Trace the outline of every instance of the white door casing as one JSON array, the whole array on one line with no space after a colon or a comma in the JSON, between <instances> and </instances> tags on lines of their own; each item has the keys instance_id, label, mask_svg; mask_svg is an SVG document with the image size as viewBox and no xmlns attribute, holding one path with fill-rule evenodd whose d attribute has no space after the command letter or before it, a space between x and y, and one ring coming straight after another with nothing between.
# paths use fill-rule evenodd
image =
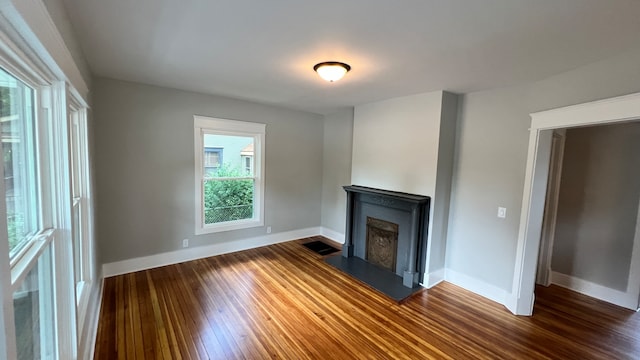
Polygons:
<instances>
[{"instance_id":1,"label":"white door casing","mask_svg":"<svg viewBox=\"0 0 640 360\"><path fill-rule=\"evenodd\" d=\"M610 124L640 120L640 93L633 94L530 114L532 119L531 124L522 206L511 295L506 304L507 308L516 315L531 315L533 310L536 273L544 209L544 199L547 186L547 174L549 167L549 156L551 148L551 132L555 129ZM640 224L636 224L636 231L630 268L625 307L637 309L640 296Z\"/></svg>"},{"instance_id":2,"label":"white door casing","mask_svg":"<svg viewBox=\"0 0 640 360\"><path fill-rule=\"evenodd\" d=\"M545 286L549 286L551 279L550 275L551 271L551 263L555 233L558 202L560 191L560 183L562 170L566 130L562 129L553 131L549 174L547 190L545 198L545 207L543 219L541 243L538 263L536 283Z\"/></svg>"}]
</instances>

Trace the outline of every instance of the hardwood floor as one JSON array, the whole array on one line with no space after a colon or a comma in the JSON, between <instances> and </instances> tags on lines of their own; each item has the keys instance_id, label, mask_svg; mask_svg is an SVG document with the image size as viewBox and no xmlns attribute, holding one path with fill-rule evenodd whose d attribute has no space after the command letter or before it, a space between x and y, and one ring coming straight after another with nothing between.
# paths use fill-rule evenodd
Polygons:
<instances>
[{"instance_id":1,"label":"hardwood floor","mask_svg":"<svg viewBox=\"0 0 640 360\"><path fill-rule=\"evenodd\" d=\"M105 279L103 300L96 346L95 359L415 359L640 359L640 314L598 301L558 287L539 288L533 317L515 317L502 306L448 283L444 283L414 296L401 305L357 282L323 262L320 257L297 242L289 242Z\"/></svg>"}]
</instances>

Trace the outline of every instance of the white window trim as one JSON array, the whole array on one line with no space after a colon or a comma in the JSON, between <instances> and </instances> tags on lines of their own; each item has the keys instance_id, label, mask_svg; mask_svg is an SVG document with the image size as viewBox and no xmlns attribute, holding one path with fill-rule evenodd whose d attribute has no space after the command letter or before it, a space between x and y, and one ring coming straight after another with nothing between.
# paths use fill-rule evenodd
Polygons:
<instances>
[{"instance_id":1,"label":"white window trim","mask_svg":"<svg viewBox=\"0 0 640 360\"><path fill-rule=\"evenodd\" d=\"M71 127L73 123L77 123L78 131L79 152L77 161L79 162L78 175L80 182L78 186L79 193L72 203L72 211L75 206L79 206L80 214L80 227L81 269L82 277L75 285L77 313L77 318L78 334L82 334L84 331L85 320L87 313L90 291L94 279L92 258L93 250L92 246L93 242L92 216L90 205L89 197L91 193L91 184L89 164L89 156L87 120L87 109L85 104L71 92L70 97L71 105L69 111L71 115L69 123L69 134L71 134ZM69 142L69 150L73 152L73 146ZM73 160L70 155L69 160ZM75 262L75 256L73 258Z\"/></svg>"},{"instance_id":2,"label":"white window trim","mask_svg":"<svg viewBox=\"0 0 640 360\"><path fill-rule=\"evenodd\" d=\"M194 115L194 147L195 169L195 231L196 235L264 226L264 165L265 143L265 124ZM206 133L240 136L249 136L255 139L254 147L255 151L254 160L255 191L254 196L254 214L253 218L214 224L205 225L204 219L203 148L204 150L203 139Z\"/></svg>"}]
</instances>

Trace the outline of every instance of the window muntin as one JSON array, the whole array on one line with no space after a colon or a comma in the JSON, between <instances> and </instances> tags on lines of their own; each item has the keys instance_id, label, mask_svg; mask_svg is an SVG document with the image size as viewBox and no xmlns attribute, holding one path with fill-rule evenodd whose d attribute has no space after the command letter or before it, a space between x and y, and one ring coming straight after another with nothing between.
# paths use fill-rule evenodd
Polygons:
<instances>
[{"instance_id":1,"label":"window muntin","mask_svg":"<svg viewBox=\"0 0 640 360\"><path fill-rule=\"evenodd\" d=\"M2 135L3 161L8 234L10 257L14 258L37 232L39 227L39 211L37 171L36 127L34 113L34 90L21 81L0 68L0 123Z\"/></svg>"},{"instance_id":2,"label":"window muntin","mask_svg":"<svg viewBox=\"0 0 640 360\"><path fill-rule=\"evenodd\" d=\"M263 192L264 186L262 166L257 166L254 157L262 158L264 150L264 124L252 123L195 116L196 150L196 173L197 185L196 198L197 234L259 226L263 225ZM251 150L249 168L247 164L247 148ZM211 155L215 151L219 154L213 161ZM214 169L212 165L218 165Z\"/></svg>"}]
</instances>

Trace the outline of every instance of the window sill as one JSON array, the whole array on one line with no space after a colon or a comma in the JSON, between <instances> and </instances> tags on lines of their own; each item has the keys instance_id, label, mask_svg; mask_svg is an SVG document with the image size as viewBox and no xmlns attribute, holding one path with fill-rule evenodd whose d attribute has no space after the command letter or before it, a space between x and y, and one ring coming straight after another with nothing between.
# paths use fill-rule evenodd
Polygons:
<instances>
[{"instance_id":1,"label":"window sill","mask_svg":"<svg viewBox=\"0 0 640 360\"><path fill-rule=\"evenodd\" d=\"M213 233L243 229L257 227L265 225L263 219L247 219L214 224L206 225L202 227L197 227L195 233L197 235Z\"/></svg>"},{"instance_id":2,"label":"window sill","mask_svg":"<svg viewBox=\"0 0 640 360\"><path fill-rule=\"evenodd\" d=\"M51 242L53 240L54 230L52 229L47 229L40 232L32 238L29 241L10 264L11 272L11 290L12 292L16 290L18 286L37 262L40 255Z\"/></svg>"}]
</instances>

